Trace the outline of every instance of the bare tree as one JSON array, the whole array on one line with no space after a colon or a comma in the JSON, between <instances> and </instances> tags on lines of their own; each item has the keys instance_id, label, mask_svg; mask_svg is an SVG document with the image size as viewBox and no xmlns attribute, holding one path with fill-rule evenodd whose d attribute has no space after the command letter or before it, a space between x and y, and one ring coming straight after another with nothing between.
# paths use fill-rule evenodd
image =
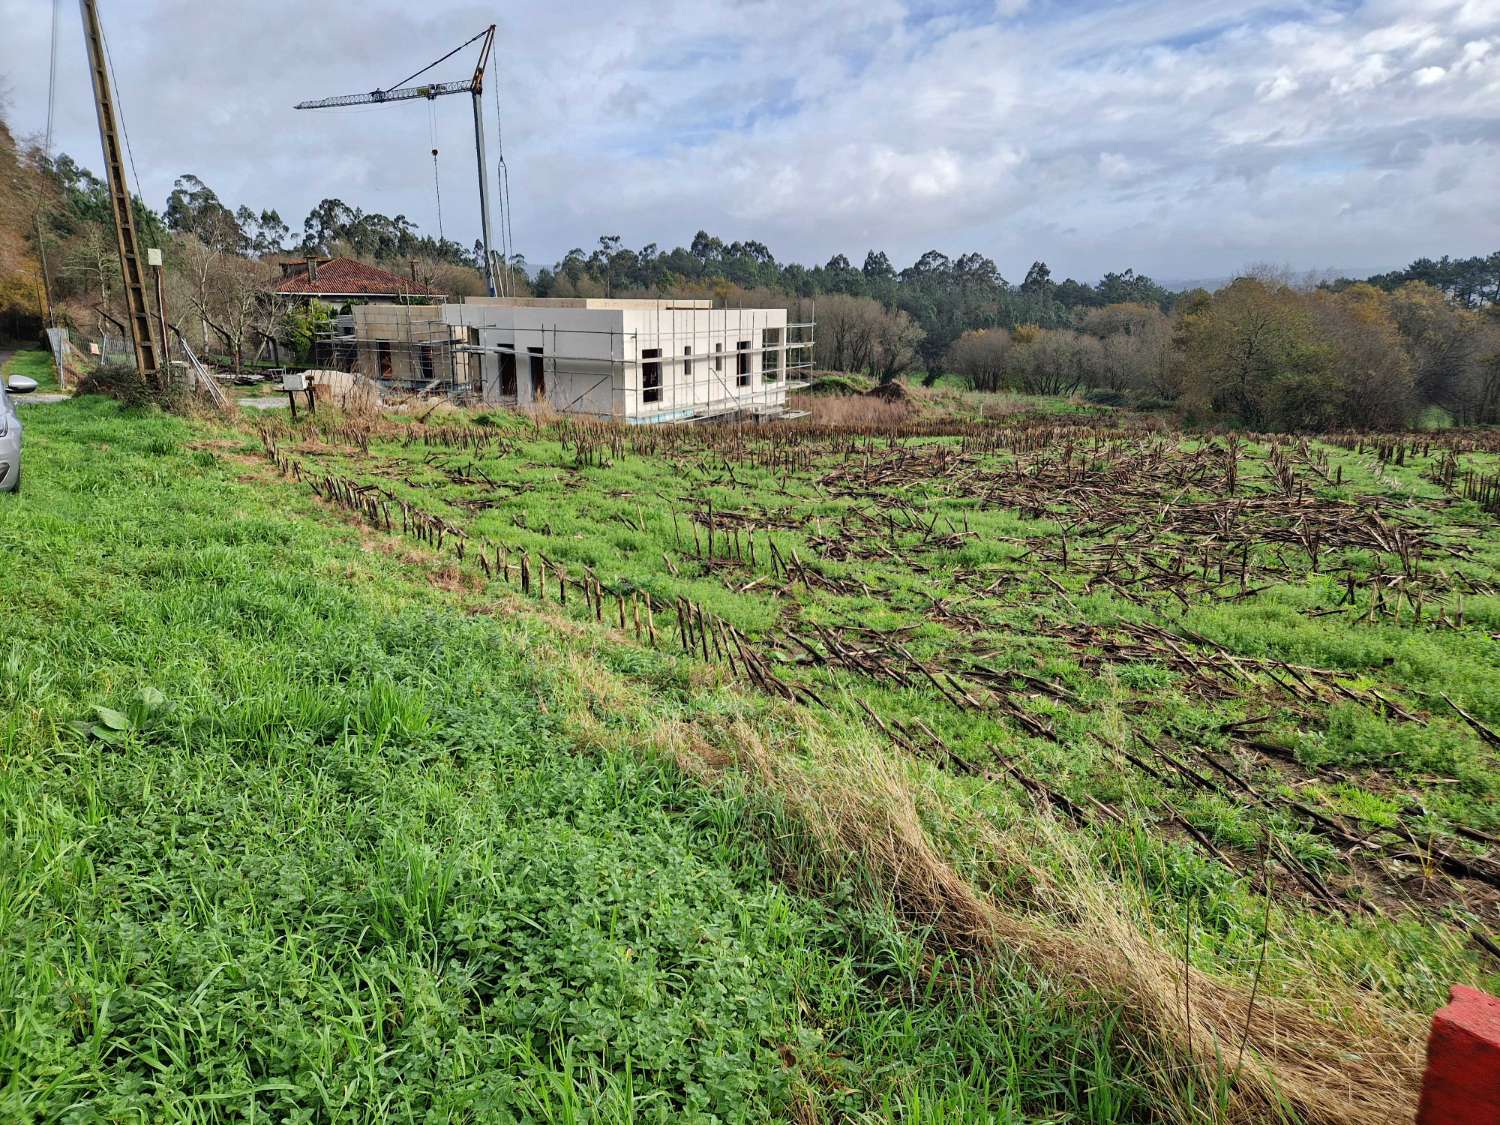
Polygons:
<instances>
[{"instance_id":1,"label":"bare tree","mask_svg":"<svg viewBox=\"0 0 1500 1125\"><path fill-rule=\"evenodd\" d=\"M1084 333L1099 340L1098 365L1088 373L1087 381L1090 386L1119 391L1145 391L1159 395L1170 389L1165 374L1171 339L1171 321L1156 306L1137 303L1119 303L1090 311L1084 318L1081 327Z\"/></svg>"},{"instance_id":2,"label":"bare tree","mask_svg":"<svg viewBox=\"0 0 1500 1125\"><path fill-rule=\"evenodd\" d=\"M951 347L947 356L947 366L964 378L974 390L992 392L1002 388L1012 347L1011 334L1004 328L966 331Z\"/></svg>"},{"instance_id":3,"label":"bare tree","mask_svg":"<svg viewBox=\"0 0 1500 1125\"><path fill-rule=\"evenodd\" d=\"M883 382L891 381L915 365L918 358L917 346L925 336L922 330L907 312L887 308L873 298L837 295L820 299L817 306L818 326L816 345L816 363L823 369L873 374Z\"/></svg>"},{"instance_id":4,"label":"bare tree","mask_svg":"<svg viewBox=\"0 0 1500 1125\"><path fill-rule=\"evenodd\" d=\"M192 234L183 234L177 238L179 273L182 280L181 294L198 319L201 345L205 352L209 346L209 313L214 279L218 265L225 256L223 249L207 244Z\"/></svg>"},{"instance_id":5,"label":"bare tree","mask_svg":"<svg viewBox=\"0 0 1500 1125\"><path fill-rule=\"evenodd\" d=\"M248 260L207 244L192 235L182 235L177 242L178 282L174 299L184 301L197 320L203 350L210 348L210 333L219 340L237 372L244 367L246 345L257 333L263 338L274 333L285 308L269 291L275 272L274 265Z\"/></svg>"}]
</instances>

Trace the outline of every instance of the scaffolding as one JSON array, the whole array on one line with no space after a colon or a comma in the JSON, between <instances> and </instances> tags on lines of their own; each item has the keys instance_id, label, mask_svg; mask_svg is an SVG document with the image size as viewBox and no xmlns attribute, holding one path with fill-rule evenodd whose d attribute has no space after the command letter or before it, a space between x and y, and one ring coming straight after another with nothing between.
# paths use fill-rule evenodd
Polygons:
<instances>
[{"instance_id":1,"label":"scaffolding","mask_svg":"<svg viewBox=\"0 0 1500 1125\"><path fill-rule=\"evenodd\" d=\"M570 324L543 302L488 302L442 306L389 306L357 323L340 324L328 342L330 366L362 374L389 392L413 395L441 395L457 401L550 411L638 424L734 419L758 420L786 416L788 394L808 386L803 375L813 368L815 306L792 310L732 308L705 301L612 301L603 299L567 305ZM601 327L582 327L580 320L600 320ZM513 314L521 308L531 313L518 323ZM377 335L368 330L377 322L384 326Z\"/></svg>"}]
</instances>

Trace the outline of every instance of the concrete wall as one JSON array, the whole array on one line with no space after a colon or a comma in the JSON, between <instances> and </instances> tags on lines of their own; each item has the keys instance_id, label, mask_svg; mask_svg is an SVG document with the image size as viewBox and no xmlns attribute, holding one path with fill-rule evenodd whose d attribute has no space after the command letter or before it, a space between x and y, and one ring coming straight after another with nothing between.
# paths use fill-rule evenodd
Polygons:
<instances>
[{"instance_id":1,"label":"concrete wall","mask_svg":"<svg viewBox=\"0 0 1500 1125\"><path fill-rule=\"evenodd\" d=\"M443 306L443 318L455 332L475 339L484 352L480 361L485 402L545 402L558 411L639 421L663 421L737 411L776 412L785 407L785 351L787 313L779 309L714 309L709 301L667 302L578 298L558 300L528 299L473 299ZM508 350L515 353L515 395L507 393ZM647 364L659 372L659 388L646 387ZM742 378L739 371L742 356L748 369ZM533 367L532 355L540 355L540 368Z\"/></svg>"},{"instance_id":2,"label":"concrete wall","mask_svg":"<svg viewBox=\"0 0 1500 1125\"><path fill-rule=\"evenodd\" d=\"M449 338L441 305L366 304L353 306L354 336L358 342L355 349L355 368L360 374L378 381L408 384L425 382L433 378L449 379L452 373L451 356L445 347L423 348L419 344L445 341ZM421 357L424 352L430 357L425 368Z\"/></svg>"},{"instance_id":3,"label":"concrete wall","mask_svg":"<svg viewBox=\"0 0 1500 1125\"><path fill-rule=\"evenodd\" d=\"M444 307L448 324L478 336L478 346L484 349L515 349L515 388L512 396L504 385L505 355L488 350L480 357L484 401L528 403L544 401L559 411L579 412L608 417L621 416L624 346L622 316L618 311L587 309L570 305L565 307L468 302ZM540 368L534 371L531 349L540 349Z\"/></svg>"},{"instance_id":4,"label":"concrete wall","mask_svg":"<svg viewBox=\"0 0 1500 1125\"><path fill-rule=\"evenodd\" d=\"M787 313L779 309L688 309L668 306L628 311L624 314L629 358L637 362L626 367L626 412L630 417L670 419L676 417L737 410L777 411L784 407L786 391L784 354L780 347L786 336ZM659 362L643 353L660 350L661 388L654 402L647 384L647 365ZM767 329L775 342L767 349ZM741 360L749 371L740 374Z\"/></svg>"}]
</instances>

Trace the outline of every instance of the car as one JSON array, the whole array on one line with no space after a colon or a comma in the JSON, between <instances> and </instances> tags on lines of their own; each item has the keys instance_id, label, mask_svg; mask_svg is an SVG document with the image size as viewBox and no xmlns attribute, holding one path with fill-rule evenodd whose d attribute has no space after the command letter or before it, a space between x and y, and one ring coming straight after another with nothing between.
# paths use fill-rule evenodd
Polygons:
<instances>
[{"instance_id":1,"label":"car","mask_svg":"<svg viewBox=\"0 0 1500 1125\"><path fill-rule=\"evenodd\" d=\"M0 386L0 492L19 492L21 481L21 423L11 396L31 393L37 389L37 382L24 376L12 376L8 383Z\"/></svg>"}]
</instances>

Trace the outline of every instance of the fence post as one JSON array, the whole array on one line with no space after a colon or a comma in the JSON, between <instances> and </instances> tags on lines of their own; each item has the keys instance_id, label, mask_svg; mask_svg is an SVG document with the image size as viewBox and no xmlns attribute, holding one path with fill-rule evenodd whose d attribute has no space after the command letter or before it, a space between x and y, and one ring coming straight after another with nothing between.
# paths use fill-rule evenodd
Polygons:
<instances>
[{"instance_id":1,"label":"fence post","mask_svg":"<svg viewBox=\"0 0 1500 1125\"><path fill-rule=\"evenodd\" d=\"M1417 1125L1500 1125L1500 999L1469 987L1453 986L1449 1004L1434 1015L1428 1045L1428 1052Z\"/></svg>"}]
</instances>

